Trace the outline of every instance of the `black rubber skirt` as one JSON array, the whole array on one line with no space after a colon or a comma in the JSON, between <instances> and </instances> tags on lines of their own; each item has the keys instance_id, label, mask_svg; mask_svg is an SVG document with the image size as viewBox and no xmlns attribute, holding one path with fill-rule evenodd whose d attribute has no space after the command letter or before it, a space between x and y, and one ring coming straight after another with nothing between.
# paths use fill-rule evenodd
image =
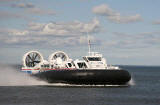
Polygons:
<instances>
[{"instance_id":1,"label":"black rubber skirt","mask_svg":"<svg viewBox=\"0 0 160 105\"><path fill-rule=\"evenodd\" d=\"M131 78L131 76L128 71L124 70L53 70L49 71L41 72L40 73L33 75L35 76L50 83L60 83L77 84L93 84L97 85L100 84L106 85L104 84L120 85L125 84L129 82Z\"/></svg>"}]
</instances>

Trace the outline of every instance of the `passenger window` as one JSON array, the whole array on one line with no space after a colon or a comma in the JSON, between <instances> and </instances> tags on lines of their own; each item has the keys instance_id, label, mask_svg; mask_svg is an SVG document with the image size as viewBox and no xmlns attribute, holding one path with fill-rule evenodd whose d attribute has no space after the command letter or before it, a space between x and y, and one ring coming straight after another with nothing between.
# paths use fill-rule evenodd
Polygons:
<instances>
[{"instance_id":1,"label":"passenger window","mask_svg":"<svg viewBox=\"0 0 160 105\"><path fill-rule=\"evenodd\" d=\"M69 65L67 66L72 67L72 64L70 63L67 64Z\"/></svg>"},{"instance_id":2,"label":"passenger window","mask_svg":"<svg viewBox=\"0 0 160 105\"><path fill-rule=\"evenodd\" d=\"M81 68L87 68L87 65L83 62L81 63L77 63L80 69Z\"/></svg>"}]
</instances>

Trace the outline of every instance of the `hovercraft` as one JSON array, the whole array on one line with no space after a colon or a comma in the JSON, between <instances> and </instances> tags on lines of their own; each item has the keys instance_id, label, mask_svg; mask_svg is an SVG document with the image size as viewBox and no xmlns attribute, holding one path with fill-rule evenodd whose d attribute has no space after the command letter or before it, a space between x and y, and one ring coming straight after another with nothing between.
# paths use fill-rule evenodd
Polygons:
<instances>
[{"instance_id":1,"label":"hovercraft","mask_svg":"<svg viewBox=\"0 0 160 105\"><path fill-rule=\"evenodd\" d=\"M87 56L81 57L84 59L80 60L78 59L74 60L70 59L68 55L64 52L62 51L58 51L50 55L48 60L44 60L44 59L41 53L37 51L30 51L24 55L23 60L23 66L21 70L39 78L40 79L48 82L49 83L58 83L77 84L96 85L123 85L127 84L130 80L131 76L128 71L122 69L117 66L115 66L107 65L106 60L100 53L96 52L90 52L90 48Z\"/></svg>"}]
</instances>

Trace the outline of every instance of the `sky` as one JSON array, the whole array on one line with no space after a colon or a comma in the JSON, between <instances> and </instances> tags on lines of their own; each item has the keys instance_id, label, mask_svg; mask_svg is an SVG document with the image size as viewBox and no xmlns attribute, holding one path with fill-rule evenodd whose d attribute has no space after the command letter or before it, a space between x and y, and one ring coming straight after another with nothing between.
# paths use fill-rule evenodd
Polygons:
<instances>
[{"instance_id":1,"label":"sky","mask_svg":"<svg viewBox=\"0 0 160 105\"><path fill-rule=\"evenodd\" d=\"M107 64L130 65L160 65L160 16L159 12L160 8L160 0L0 0L0 63L9 64L22 64L22 58L25 53L31 50L35 50L40 52L47 61L49 56L49 55L56 51L63 51L67 53L70 58L75 59L80 58L86 55L88 51L87 38L87 32L92 43L91 50L102 53L107 60Z\"/></svg>"}]
</instances>

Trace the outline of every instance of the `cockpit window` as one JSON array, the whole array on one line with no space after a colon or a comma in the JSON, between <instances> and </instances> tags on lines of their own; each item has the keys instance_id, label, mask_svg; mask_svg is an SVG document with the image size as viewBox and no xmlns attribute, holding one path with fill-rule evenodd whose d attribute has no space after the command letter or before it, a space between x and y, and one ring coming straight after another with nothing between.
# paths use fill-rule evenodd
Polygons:
<instances>
[{"instance_id":1,"label":"cockpit window","mask_svg":"<svg viewBox=\"0 0 160 105\"><path fill-rule=\"evenodd\" d=\"M88 60L91 61L101 61L101 58L99 57L88 57Z\"/></svg>"}]
</instances>

